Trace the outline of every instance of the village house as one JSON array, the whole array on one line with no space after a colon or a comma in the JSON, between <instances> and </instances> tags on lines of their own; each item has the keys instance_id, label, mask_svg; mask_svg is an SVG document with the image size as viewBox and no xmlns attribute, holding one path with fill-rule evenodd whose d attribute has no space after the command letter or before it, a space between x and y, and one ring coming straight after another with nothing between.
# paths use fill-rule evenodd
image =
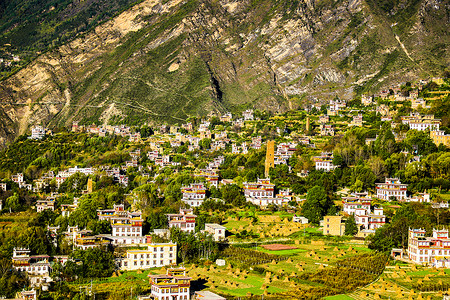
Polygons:
<instances>
[{"instance_id":1,"label":"village house","mask_svg":"<svg viewBox=\"0 0 450 300\"><path fill-rule=\"evenodd\" d=\"M72 232L73 238L73 246L80 249L84 250L92 248L97 248L103 246L107 246L111 244L111 242L109 239L102 235L93 235L92 231L90 230L82 230L78 231L77 228L73 228Z\"/></svg>"},{"instance_id":2,"label":"village house","mask_svg":"<svg viewBox=\"0 0 450 300\"><path fill-rule=\"evenodd\" d=\"M349 126L353 126L362 127L363 125L363 115L361 114L357 114L359 115L353 116L352 122L347 125Z\"/></svg>"},{"instance_id":3,"label":"village house","mask_svg":"<svg viewBox=\"0 0 450 300\"><path fill-rule=\"evenodd\" d=\"M183 266L179 268L171 268L167 269L166 275L154 275L148 274L149 282L151 286L151 294L155 300L167 300L169 299L186 300L190 299L190 284L191 278L186 275L186 270Z\"/></svg>"},{"instance_id":4,"label":"village house","mask_svg":"<svg viewBox=\"0 0 450 300\"><path fill-rule=\"evenodd\" d=\"M357 210L363 210L365 214L369 214L371 210L371 198L359 197L351 196L349 197L342 197L343 207L343 211L349 215L354 215Z\"/></svg>"},{"instance_id":5,"label":"village house","mask_svg":"<svg viewBox=\"0 0 450 300\"><path fill-rule=\"evenodd\" d=\"M386 217L384 214L383 208L374 208L374 209L373 213L368 212L364 209L356 209L354 214L356 223L360 228L362 230L370 230L372 234L373 232L374 234L375 230L385 225L386 223Z\"/></svg>"},{"instance_id":6,"label":"village house","mask_svg":"<svg viewBox=\"0 0 450 300\"><path fill-rule=\"evenodd\" d=\"M253 136L252 141L250 145L250 148L256 149L258 149L256 150L261 149L262 140L261 136L257 136L259 137L254 137Z\"/></svg>"},{"instance_id":7,"label":"village house","mask_svg":"<svg viewBox=\"0 0 450 300\"><path fill-rule=\"evenodd\" d=\"M441 201L439 202L434 202L431 204L432 208L437 209L448 209L449 207L449 203L446 201Z\"/></svg>"},{"instance_id":8,"label":"village house","mask_svg":"<svg viewBox=\"0 0 450 300\"><path fill-rule=\"evenodd\" d=\"M319 122L320 124L324 124L328 123L330 119L328 115L321 115L319 118Z\"/></svg>"},{"instance_id":9,"label":"village house","mask_svg":"<svg viewBox=\"0 0 450 300\"><path fill-rule=\"evenodd\" d=\"M36 126L32 128L31 135L29 138L30 139L41 140L46 134L47 129L41 126Z\"/></svg>"},{"instance_id":10,"label":"village house","mask_svg":"<svg viewBox=\"0 0 450 300\"><path fill-rule=\"evenodd\" d=\"M417 264L427 265L440 268L450 268L450 260L447 258L450 257L450 239L448 235L448 229L433 229L432 237L425 237L426 229L409 229L408 250L408 258L413 262Z\"/></svg>"},{"instance_id":11,"label":"village house","mask_svg":"<svg viewBox=\"0 0 450 300\"><path fill-rule=\"evenodd\" d=\"M319 128L320 128L320 135L323 136L333 136L335 135L335 131L334 130L333 125L329 124L321 124Z\"/></svg>"},{"instance_id":12,"label":"village house","mask_svg":"<svg viewBox=\"0 0 450 300\"><path fill-rule=\"evenodd\" d=\"M226 227L222 226L218 224L210 223L206 223L205 225L205 229L204 231L212 235L214 239L214 241L221 241L225 239L226 237L225 232L226 234Z\"/></svg>"},{"instance_id":13,"label":"village house","mask_svg":"<svg viewBox=\"0 0 450 300\"><path fill-rule=\"evenodd\" d=\"M74 198L73 204L61 204L61 213L63 217L69 217L71 213L75 211L78 207L78 198Z\"/></svg>"},{"instance_id":14,"label":"village house","mask_svg":"<svg viewBox=\"0 0 450 300\"><path fill-rule=\"evenodd\" d=\"M189 123L182 124L182 129L183 127L186 131L191 132L193 131L193 125L190 121Z\"/></svg>"},{"instance_id":15,"label":"village house","mask_svg":"<svg viewBox=\"0 0 450 300\"><path fill-rule=\"evenodd\" d=\"M30 289L32 290L23 290L19 292L17 292L16 297L17 300L37 300L37 293L35 289Z\"/></svg>"},{"instance_id":16,"label":"village house","mask_svg":"<svg viewBox=\"0 0 450 300\"><path fill-rule=\"evenodd\" d=\"M232 113L228 112L228 113L223 114L225 115L220 116L220 121L223 122L231 122L232 120Z\"/></svg>"},{"instance_id":17,"label":"village house","mask_svg":"<svg viewBox=\"0 0 450 300\"><path fill-rule=\"evenodd\" d=\"M204 170L199 170L199 172L194 173L194 177L198 177L205 178L205 179L209 184L211 186L218 187L219 177L219 176L215 170L207 169L202 169Z\"/></svg>"},{"instance_id":18,"label":"village house","mask_svg":"<svg viewBox=\"0 0 450 300\"><path fill-rule=\"evenodd\" d=\"M434 143L438 146L441 144L446 145L444 146L450 147L450 134L445 134L445 131L437 130L433 130L431 131L430 132L430 136Z\"/></svg>"},{"instance_id":19,"label":"village house","mask_svg":"<svg viewBox=\"0 0 450 300\"><path fill-rule=\"evenodd\" d=\"M245 121L249 121L254 120L254 114L253 110L247 110L243 112L242 115Z\"/></svg>"},{"instance_id":20,"label":"village house","mask_svg":"<svg viewBox=\"0 0 450 300\"><path fill-rule=\"evenodd\" d=\"M336 116L340 110L346 108L346 102L345 100L341 100L338 99L334 100L330 100L329 105L327 111L327 115L330 116Z\"/></svg>"},{"instance_id":21,"label":"village house","mask_svg":"<svg viewBox=\"0 0 450 300\"><path fill-rule=\"evenodd\" d=\"M49 199L42 200L38 200L36 204L36 210L38 213L48 209L54 211L55 209L56 202L54 198L47 198Z\"/></svg>"},{"instance_id":22,"label":"village house","mask_svg":"<svg viewBox=\"0 0 450 300\"><path fill-rule=\"evenodd\" d=\"M425 203L429 203L430 201L430 194L428 193L417 193L417 194L411 197L406 199L406 202L414 202Z\"/></svg>"},{"instance_id":23,"label":"village house","mask_svg":"<svg viewBox=\"0 0 450 300\"><path fill-rule=\"evenodd\" d=\"M433 115L427 115L421 116L420 114L416 113L412 113L408 116L403 116L402 119L402 123L405 124L409 125L410 129L422 131L428 130L433 131L439 131L440 121L439 119L435 119Z\"/></svg>"},{"instance_id":24,"label":"village house","mask_svg":"<svg viewBox=\"0 0 450 300\"><path fill-rule=\"evenodd\" d=\"M398 178L386 178L384 183L376 183L377 197L377 198L389 201L391 200L391 197L395 197L397 201L403 201L407 199L406 190L407 192L407 184L402 184Z\"/></svg>"},{"instance_id":25,"label":"village house","mask_svg":"<svg viewBox=\"0 0 450 300\"><path fill-rule=\"evenodd\" d=\"M146 241L146 237L142 233L143 222L142 215L141 211L131 212L124 210L124 205L114 205L113 209L97 210L97 213L99 220L108 220L111 222L112 232L110 239L114 245L124 245L144 243Z\"/></svg>"},{"instance_id":26,"label":"village house","mask_svg":"<svg viewBox=\"0 0 450 300\"><path fill-rule=\"evenodd\" d=\"M44 255L30 256L30 250L26 248L14 248L13 251L12 262L12 266L16 271L26 272L31 275L48 275L51 269L49 261L49 255Z\"/></svg>"},{"instance_id":27,"label":"village house","mask_svg":"<svg viewBox=\"0 0 450 300\"><path fill-rule=\"evenodd\" d=\"M187 186L182 186L181 189L182 195L183 195L181 200L192 207L197 207L201 205L202 205L206 197L206 188L203 183L194 183Z\"/></svg>"},{"instance_id":28,"label":"village house","mask_svg":"<svg viewBox=\"0 0 450 300\"><path fill-rule=\"evenodd\" d=\"M212 292L203 290L204 291L195 291L193 300L225 300L227 299L223 297Z\"/></svg>"},{"instance_id":29,"label":"village house","mask_svg":"<svg viewBox=\"0 0 450 300\"><path fill-rule=\"evenodd\" d=\"M294 215L292 221L296 223L304 224L308 224L309 222L309 221L306 217L302 216L300 216Z\"/></svg>"},{"instance_id":30,"label":"village house","mask_svg":"<svg viewBox=\"0 0 450 300\"><path fill-rule=\"evenodd\" d=\"M168 218L169 228L176 227L180 228L180 230L189 233L194 233L195 231L195 220L197 216L193 214L193 210L191 209L180 209L180 213L178 214L165 214Z\"/></svg>"},{"instance_id":31,"label":"village house","mask_svg":"<svg viewBox=\"0 0 450 300\"><path fill-rule=\"evenodd\" d=\"M363 94L361 97L361 103L366 106L373 104L373 96L368 96L370 95Z\"/></svg>"},{"instance_id":32,"label":"village house","mask_svg":"<svg viewBox=\"0 0 450 300\"><path fill-rule=\"evenodd\" d=\"M257 182L245 182L243 183L244 189L244 194L247 199L256 198L254 199L267 198L273 198L274 196L274 189L275 185L270 183L270 179L259 179L258 177Z\"/></svg>"},{"instance_id":33,"label":"village house","mask_svg":"<svg viewBox=\"0 0 450 300\"><path fill-rule=\"evenodd\" d=\"M415 110L416 110L420 107L423 108L429 108L429 106L427 107L426 102L427 101L422 98L412 98L411 101L411 108Z\"/></svg>"},{"instance_id":34,"label":"village house","mask_svg":"<svg viewBox=\"0 0 450 300\"><path fill-rule=\"evenodd\" d=\"M329 152L323 152L322 151L321 156L317 156L313 157L313 158L315 162L315 166L316 170L322 170L326 172L333 171L334 169L339 167L340 166L332 164L333 158L333 154Z\"/></svg>"},{"instance_id":35,"label":"village house","mask_svg":"<svg viewBox=\"0 0 450 300\"><path fill-rule=\"evenodd\" d=\"M126 251L123 258L118 258L118 264L121 270L128 270L126 271L141 269L158 268L171 265L176 264L177 246L175 243L172 242L168 243L159 243L139 244L139 247L145 247L148 249L130 249Z\"/></svg>"},{"instance_id":36,"label":"village house","mask_svg":"<svg viewBox=\"0 0 450 300\"><path fill-rule=\"evenodd\" d=\"M323 223L323 234L326 235L340 236L344 235L345 227L342 216L324 216Z\"/></svg>"}]
</instances>

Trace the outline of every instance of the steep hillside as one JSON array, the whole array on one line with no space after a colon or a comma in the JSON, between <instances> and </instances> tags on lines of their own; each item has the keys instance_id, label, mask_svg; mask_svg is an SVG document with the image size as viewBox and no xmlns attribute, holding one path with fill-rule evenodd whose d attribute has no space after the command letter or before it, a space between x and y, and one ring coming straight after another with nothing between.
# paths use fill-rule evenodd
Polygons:
<instances>
[{"instance_id":1,"label":"steep hillside","mask_svg":"<svg viewBox=\"0 0 450 300\"><path fill-rule=\"evenodd\" d=\"M67 42L75 37L88 31L104 21L109 19L119 12L137 3L137 0L86 0L82 1L74 0L9 0L0 2L0 58L4 60L0 65L0 80L8 76L31 61L41 53Z\"/></svg>"},{"instance_id":2,"label":"steep hillside","mask_svg":"<svg viewBox=\"0 0 450 300\"><path fill-rule=\"evenodd\" d=\"M276 0L216 1L208 0L168 1L146 0L65 45L43 54L25 68L0 84L1 123L0 134L9 138L26 131L30 124L40 123L53 127L69 124L73 121L104 123L181 123L189 117L205 115L210 111L239 111L249 107L279 111L296 108L313 101L323 101L333 97L349 98L360 92L378 89L394 80L401 81L441 74L449 64L448 47L449 1L426 0L404 1L366 0L308 0L298 1Z\"/></svg>"}]
</instances>

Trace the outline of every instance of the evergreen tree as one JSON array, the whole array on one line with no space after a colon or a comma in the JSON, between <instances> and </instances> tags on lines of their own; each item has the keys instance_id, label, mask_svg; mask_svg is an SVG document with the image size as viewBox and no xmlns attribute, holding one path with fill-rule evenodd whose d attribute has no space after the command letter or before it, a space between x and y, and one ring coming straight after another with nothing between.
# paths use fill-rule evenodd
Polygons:
<instances>
[{"instance_id":1,"label":"evergreen tree","mask_svg":"<svg viewBox=\"0 0 450 300\"><path fill-rule=\"evenodd\" d=\"M353 236L358 233L358 228L356 223L354 215L350 215L345 222L345 229L344 234L346 235Z\"/></svg>"},{"instance_id":2,"label":"evergreen tree","mask_svg":"<svg viewBox=\"0 0 450 300\"><path fill-rule=\"evenodd\" d=\"M302 207L302 212L303 216L307 218L310 222L314 224L318 224L322 218L328 211L333 205L332 201L330 201L325 190L322 186L315 186L307 193L306 200Z\"/></svg>"}]
</instances>

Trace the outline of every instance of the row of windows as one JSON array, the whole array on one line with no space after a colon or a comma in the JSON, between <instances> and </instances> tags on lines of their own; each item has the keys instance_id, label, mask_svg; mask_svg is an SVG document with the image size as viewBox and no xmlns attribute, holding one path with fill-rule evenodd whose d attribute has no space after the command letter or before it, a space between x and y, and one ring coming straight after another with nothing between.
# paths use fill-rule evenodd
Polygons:
<instances>
[{"instance_id":1,"label":"row of windows","mask_svg":"<svg viewBox=\"0 0 450 300\"><path fill-rule=\"evenodd\" d=\"M183 198L188 199L203 199L205 198L205 194L185 194L184 196L183 194Z\"/></svg>"},{"instance_id":2,"label":"row of windows","mask_svg":"<svg viewBox=\"0 0 450 300\"><path fill-rule=\"evenodd\" d=\"M420 250L419 253L422 254L439 255L450 255L450 251L448 250L429 250L429 253L427 249L423 250Z\"/></svg>"},{"instance_id":3,"label":"row of windows","mask_svg":"<svg viewBox=\"0 0 450 300\"><path fill-rule=\"evenodd\" d=\"M139 255L141 259L144 259L145 255L145 254L139 254L141 255L135 254L134 255L134 259L138 259L138 257ZM160 258L163 258L164 254L165 253L160 253ZM147 258L150 258L150 254L146 254L146 259ZM169 257L172 258L173 254L171 253L169 253ZM157 254L153 254L153 258L156 258L157 256Z\"/></svg>"},{"instance_id":4,"label":"row of windows","mask_svg":"<svg viewBox=\"0 0 450 300\"><path fill-rule=\"evenodd\" d=\"M140 265L141 266L157 266L157 261L155 260L153 260L153 264L149 263L152 262L148 260L146 261L141 261L140 260L139 265L137 261L134 261L132 265L136 266ZM126 261L124 261L123 264L124 267L126 267L128 266L128 262ZM164 265L164 261L162 260L160 260L160 266ZM169 260L169 264L172 264L173 262L173 260Z\"/></svg>"},{"instance_id":5,"label":"row of windows","mask_svg":"<svg viewBox=\"0 0 450 300\"><path fill-rule=\"evenodd\" d=\"M169 300L171 299L170 296L162 296L158 299L163 300ZM178 299L177 297L177 299L183 300L187 300L188 298L188 296L184 295L184 298L181 294Z\"/></svg>"},{"instance_id":6,"label":"row of windows","mask_svg":"<svg viewBox=\"0 0 450 300\"><path fill-rule=\"evenodd\" d=\"M38 266L40 267L33 267L25 268L27 267L17 268L19 271L27 272L42 271L40 270L44 271L48 271L48 267L42 267Z\"/></svg>"},{"instance_id":7,"label":"row of windows","mask_svg":"<svg viewBox=\"0 0 450 300\"><path fill-rule=\"evenodd\" d=\"M137 237L142 236L138 233L133 233L129 234L121 233L123 234L117 233L113 233L113 236L120 236L124 237L129 236L133 236Z\"/></svg>"},{"instance_id":8,"label":"row of windows","mask_svg":"<svg viewBox=\"0 0 450 300\"><path fill-rule=\"evenodd\" d=\"M130 232L130 228L127 228L127 231L125 228L119 229L121 228L114 228L116 232ZM131 232L141 232L141 228L131 228Z\"/></svg>"}]
</instances>

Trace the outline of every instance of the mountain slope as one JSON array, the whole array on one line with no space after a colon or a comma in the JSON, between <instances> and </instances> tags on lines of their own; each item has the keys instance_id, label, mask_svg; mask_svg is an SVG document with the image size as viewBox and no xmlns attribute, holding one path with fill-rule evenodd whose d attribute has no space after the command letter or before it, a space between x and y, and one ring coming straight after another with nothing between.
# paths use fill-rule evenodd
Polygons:
<instances>
[{"instance_id":1,"label":"mountain slope","mask_svg":"<svg viewBox=\"0 0 450 300\"><path fill-rule=\"evenodd\" d=\"M296 108L309 102L323 101L333 97L350 98L357 92L374 90L395 80L408 80L439 74L448 66L448 1L424 0L388 2L379 0L295 1L280 0L212 1L168 1L146 0L67 44L42 55L24 69L0 83L0 107L3 111L0 134L10 139L27 130L30 124L40 123L53 127L68 125L73 121L104 123L181 123L189 117L206 115L210 111L239 111L249 107L279 111Z\"/></svg>"}]
</instances>

